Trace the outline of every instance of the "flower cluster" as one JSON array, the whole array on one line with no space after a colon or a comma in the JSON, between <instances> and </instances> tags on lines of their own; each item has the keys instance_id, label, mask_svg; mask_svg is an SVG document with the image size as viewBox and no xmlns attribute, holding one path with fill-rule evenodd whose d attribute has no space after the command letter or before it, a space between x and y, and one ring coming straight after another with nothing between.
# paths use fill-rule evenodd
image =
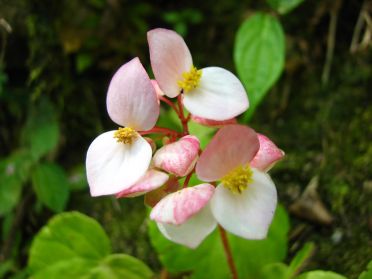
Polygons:
<instances>
[{"instance_id":1,"label":"flower cluster","mask_svg":"<svg viewBox=\"0 0 372 279\"><path fill-rule=\"evenodd\" d=\"M247 110L249 105L247 95L241 83L235 75L223 68L213 67L198 69L194 66L190 52L182 37L173 31L164 29L155 29L148 32L151 65L156 80L150 78L137 57L122 66L114 75L109 86L107 96L107 110L111 119L120 126L119 130L106 132L98 136L89 147L86 160L87 177L92 196L115 195L119 198L139 196L145 194L145 202L152 207L150 218L155 221L164 236L174 242L195 248L214 230L217 224L234 234L247 239L260 239L265 238L276 207L277 195L275 185L266 172L285 155L271 140L246 126L237 124L235 117ZM155 125L159 116L160 101L169 105L178 114L184 131L176 131ZM199 140L196 135L190 135L188 129L188 121L218 128L217 132L204 150L201 150ZM158 134L162 136L164 145L157 150L154 141L150 138L142 137L149 134ZM189 185L190 177L194 174L204 183L197 185Z\"/></svg>"}]
</instances>

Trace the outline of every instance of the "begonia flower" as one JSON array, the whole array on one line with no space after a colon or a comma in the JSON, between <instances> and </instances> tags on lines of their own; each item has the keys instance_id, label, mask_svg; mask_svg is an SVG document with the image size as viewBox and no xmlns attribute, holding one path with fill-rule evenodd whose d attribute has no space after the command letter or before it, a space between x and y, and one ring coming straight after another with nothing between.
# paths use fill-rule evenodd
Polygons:
<instances>
[{"instance_id":1,"label":"begonia flower","mask_svg":"<svg viewBox=\"0 0 372 279\"><path fill-rule=\"evenodd\" d=\"M158 228L165 237L172 241L195 249L215 228L217 224L212 214L209 204L215 190L213 186L209 184L201 184L196 186L182 189L167 196L157 203L151 212L150 217L152 220L156 221Z\"/></svg>"},{"instance_id":2,"label":"begonia flower","mask_svg":"<svg viewBox=\"0 0 372 279\"><path fill-rule=\"evenodd\" d=\"M159 105L155 91L146 72L138 58L134 58L129 62L120 67L113 77L108 88L107 99L107 108L110 118L116 123L122 127L115 131L106 132L98 136L91 144L88 150L86 160L86 167L88 183L90 187L90 191L92 196L116 194L125 190L136 184L136 182L144 176L149 167L152 155L152 150L151 146L137 131L147 131L154 127L159 115Z\"/></svg>"},{"instance_id":3,"label":"begonia flower","mask_svg":"<svg viewBox=\"0 0 372 279\"><path fill-rule=\"evenodd\" d=\"M189 174L194 167L197 159L200 145L200 143L197 137L190 135L188 135L181 138L177 141L172 143L167 144L162 147L154 154L153 159L153 165L158 168L165 170L167 172L181 177Z\"/></svg>"},{"instance_id":4,"label":"begonia flower","mask_svg":"<svg viewBox=\"0 0 372 279\"><path fill-rule=\"evenodd\" d=\"M218 131L199 158L196 167L196 173L199 179L208 182L220 181L208 203L204 203L207 211L211 210L212 215L199 216L199 211L192 215L194 219L203 218L203 222L207 224L212 223L212 219L216 220L222 227L231 233L247 239L261 239L265 238L274 214L277 202L277 195L275 186L271 179L266 173L251 167L250 163L259 150L259 141L256 133L248 127L240 125L228 125ZM166 227L166 231L159 223L165 223L162 219L154 217L155 213L151 213L152 219L156 220L160 229L164 236L174 242L193 247L207 236L201 233L194 236L194 232L199 232L200 223L191 222L187 217L175 222L170 222ZM159 206L157 211L159 215L175 214L172 206ZM194 246L189 245L194 242Z\"/></svg>"},{"instance_id":5,"label":"begonia flower","mask_svg":"<svg viewBox=\"0 0 372 279\"><path fill-rule=\"evenodd\" d=\"M275 186L269 175L257 169L251 167L250 163L259 149L259 141L256 133L251 128L240 125L229 125L220 129L213 138L201 155L196 166L196 173L199 179L207 182L220 181L211 200L211 209L214 217L221 226L228 231L234 234L247 239L262 239L266 237L268 229L274 214L277 202L277 194Z\"/></svg>"},{"instance_id":6,"label":"begonia flower","mask_svg":"<svg viewBox=\"0 0 372 279\"><path fill-rule=\"evenodd\" d=\"M285 154L282 150L277 147L269 138L264 135L257 133L257 134L259 141L260 147L257 153L250 163L251 168L252 167L266 172L270 170L275 164L277 162L283 158Z\"/></svg>"},{"instance_id":7,"label":"begonia flower","mask_svg":"<svg viewBox=\"0 0 372 279\"><path fill-rule=\"evenodd\" d=\"M237 77L229 71L219 67L208 67L199 70L194 66L190 52L183 38L174 31L160 28L156 28L148 32L148 40L150 51L150 58L153 71L157 82L161 90L167 96L171 98L175 97L182 93L183 97L183 104L193 115L213 120L225 120L230 119L242 113L247 109L249 104L246 92L243 86Z\"/></svg>"}]
</instances>

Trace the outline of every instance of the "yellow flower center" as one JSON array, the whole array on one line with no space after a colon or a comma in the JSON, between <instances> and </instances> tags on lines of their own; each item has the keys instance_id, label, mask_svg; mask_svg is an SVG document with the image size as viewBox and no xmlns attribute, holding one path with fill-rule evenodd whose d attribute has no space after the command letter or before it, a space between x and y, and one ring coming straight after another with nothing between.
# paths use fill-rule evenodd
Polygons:
<instances>
[{"instance_id":1,"label":"yellow flower center","mask_svg":"<svg viewBox=\"0 0 372 279\"><path fill-rule=\"evenodd\" d=\"M182 74L183 80L179 80L177 83L180 88L182 88L183 92L185 93L190 91L194 89L199 85L201 76L202 76L202 70L198 70L195 66L192 66L189 72L185 72Z\"/></svg>"},{"instance_id":2,"label":"yellow flower center","mask_svg":"<svg viewBox=\"0 0 372 279\"><path fill-rule=\"evenodd\" d=\"M133 129L129 127L125 127L123 128L119 127L117 131L115 131L114 136L117 140L117 142L121 142L125 144L132 144L133 140L138 136L137 132Z\"/></svg>"},{"instance_id":3,"label":"yellow flower center","mask_svg":"<svg viewBox=\"0 0 372 279\"><path fill-rule=\"evenodd\" d=\"M247 188L249 184L253 182L253 172L248 164L245 166L240 166L231 171L221 179L222 184L227 188L234 193L240 194L241 192Z\"/></svg>"}]
</instances>

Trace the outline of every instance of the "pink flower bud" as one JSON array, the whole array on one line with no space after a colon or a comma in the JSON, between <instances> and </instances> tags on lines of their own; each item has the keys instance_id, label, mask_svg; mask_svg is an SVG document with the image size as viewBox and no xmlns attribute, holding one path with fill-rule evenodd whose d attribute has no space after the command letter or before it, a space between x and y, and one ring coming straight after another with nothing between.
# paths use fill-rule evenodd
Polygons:
<instances>
[{"instance_id":1,"label":"pink flower bud","mask_svg":"<svg viewBox=\"0 0 372 279\"><path fill-rule=\"evenodd\" d=\"M258 136L259 141L260 145L259 150L256 154L252 161L250 163L251 167L256 168L262 171L268 171L273 167L275 163L281 159L282 159L285 154L282 150L277 147L270 139L265 136L261 134L257 134Z\"/></svg>"},{"instance_id":2,"label":"pink flower bud","mask_svg":"<svg viewBox=\"0 0 372 279\"><path fill-rule=\"evenodd\" d=\"M201 184L196 186L183 189L174 193L170 194L161 200L153 209L150 215L151 219L157 222L168 224L179 225L185 222L204 208L212 197L215 189L212 185L208 184Z\"/></svg>"},{"instance_id":3,"label":"pink flower bud","mask_svg":"<svg viewBox=\"0 0 372 279\"><path fill-rule=\"evenodd\" d=\"M155 154L153 158L153 163L155 167L160 168L172 174L176 175L180 177L184 176L190 173L194 166L198 157L198 154L200 143L197 137L189 135L183 137L177 141L164 146L158 150Z\"/></svg>"}]
</instances>

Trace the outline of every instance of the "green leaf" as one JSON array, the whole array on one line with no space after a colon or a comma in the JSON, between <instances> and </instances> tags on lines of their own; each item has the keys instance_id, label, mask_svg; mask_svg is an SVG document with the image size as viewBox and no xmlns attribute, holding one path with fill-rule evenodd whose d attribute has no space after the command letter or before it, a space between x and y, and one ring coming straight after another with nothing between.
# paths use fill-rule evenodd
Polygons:
<instances>
[{"instance_id":1,"label":"green leaf","mask_svg":"<svg viewBox=\"0 0 372 279\"><path fill-rule=\"evenodd\" d=\"M312 271L304 273L297 277L295 278L298 279L348 279L342 275L330 271L326 271L316 270L317 271Z\"/></svg>"},{"instance_id":2,"label":"green leaf","mask_svg":"<svg viewBox=\"0 0 372 279\"><path fill-rule=\"evenodd\" d=\"M87 53L79 53L77 56L76 65L76 69L78 73L81 73L88 69L93 63L93 60L91 55Z\"/></svg>"},{"instance_id":3,"label":"green leaf","mask_svg":"<svg viewBox=\"0 0 372 279\"><path fill-rule=\"evenodd\" d=\"M30 169L34 162L33 162L32 158L28 152L24 150L14 152L10 157L0 160L0 216L8 213L18 204L20 197L23 183L27 180L29 175Z\"/></svg>"},{"instance_id":4,"label":"green leaf","mask_svg":"<svg viewBox=\"0 0 372 279\"><path fill-rule=\"evenodd\" d=\"M189 125L189 130L191 135L193 135L197 136L200 141L200 145L202 149L204 149L208 143L209 143L213 136L215 131L217 130L217 128L209 127L204 126L192 121L190 121L188 127Z\"/></svg>"},{"instance_id":5,"label":"green leaf","mask_svg":"<svg viewBox=\"0 0 372 279\"><path fill-rule=\"evenodd\" d=\"M367 268L367 270L363 272L359 275L358 279L372 279L372 260L371 260L368 265Z\"/></svg>"},{"instance_id":6,"label":"green leaf","mask_svg":"<svg viewBox=\"0 0 372 279\"><path fill-rule=\"evenodd\" d=\"M285 52L285 39L281 24L276 18L270 15L261 13L257 13L242 24L237 33L234 50L234 59L238 74L244 85L247 91L250 104L250 109L244 114L244 119L248 120L265 95L281 74L284 66Z\"/></svg>"},{"instance_id":7,"label":"green leaf","mask_svg":"<svg viewBox=\"0 0 372 279\"><path fill-rule=\"evenodd\" d=\"M273 263L275 264L271 264L264 266L258 278L267 279L288 279L290 278L289 274L289 270L288 266L282 263Z\"/></svg>"},{"instance_id":8,"label":"green leaf","mask_svg":"<svg viewBox=\"0 0 372 279\"><path fill-rule=\"evenodd\" d=\"M151 278L153 274L152 272L144 263L137 259L128 255L122 254L114 254L105 258L98 267L91 271L91 276L88 278L96 278L109 279L113 278L122 279L120 278L132 279Z\"/></svg>"},{"instance_id":9,"label":"green leaf","mask_svg":"<svg viewBox=\"0 0 372 279\"><path fill-rule=\"evenodd\" d=\"M116 254L110 255L110 244L107 236L100 225L93 219L77 212L63 213L52 218L46 226L38 233L33 242L31 248L28 266L33 279L63 279L67 278L82 279L117 279L121 278L134 279L138 279L151 278L153 274L151 270L143 263L139 260L128 255L122 254Z\"/></svg>"},{"instance_id":10,"label":"green leaf","mask_svg":"<svg viewBox=\"0 0 372 279\"><path fill-rule=\"evenodd\" d=\"M314 252L315 246L313 243L306 243L302 248L296 255L292 260L289 266L289 270L290 274L294 275L298 273L300 270L305 264L308 259L312 256Z\"/></svg>"},{"instance_id":11,"label":"green leaf","mask_svg":"<svg viewBox=\"0 0 372 279\"><path fill-rule=\"evenodd\" d=\"M54 149L57 146L59 138L59 127L56 115L54 108L50 102L44 99L42 99L30 112L25 126L22 132L22 140L23 144L31 149L31 152L35 159L38 159Z\"/></svg>"},{"instance_id":12,"label":"green leaf","mask_svg":"<svg viewBox=\"0 0 372 279\"><path fill-rule=\"evenodd\" d=\"M61 262L77 258L93 261L102 259L109 254L111 250L110 246L110 242L102 227L94 219L77 212L72 212L68 213L63 213L56 216L51 219L34 238L30 251L30 256L28 266L33 273Z\"/></svg>"},{"instance_id":13,"label":"green leaf","mask_svg":"<svg viewBox=\"0 0 372 279\"><path fill-rule=\"evenodd\" d=\"M271 7L281 14L285 14L291 11L303 2L305 0L266 0Z\"/></svg>"},{"instance_id":14,"label":"green leaf","mask_svg":"<svg viewBox=\"0 0 372 279\"><path fill-rule=\"evenodd\" d=\"M219 235L218 230L211 234L197 249L193 250L187 248L173 243L164 238L158 230L154 222L150 222L150 240L158 253L161 263L171 272L176 273L180 272L193 271L191 278L205 278L206 273L210 279L228 278L230 274ZM269 230L268 237L264 240L246 240L230 234L228 236L233 255L239 274L239 278L256 278L262 268L269 263L279 262L285 259L287 251L287 233L289 229L289 222L287 214L280 205L277 209L274 220Z\"/></svg>"},{"instance_id":15,"label":"green leaf","mask_svg":"<svg viewBox=\"0 0 372 279\"><path fill-rule=\"evenodd\" d=\"M60 212L64 209L66 204L69 197L69 186L67 178L65 173L63 169L59 166L55 164L44 163L44 164L37 165L32 174L32 184L38 198L42 203L50 209L56 212Z\"/></svg>"}]
</instances>

